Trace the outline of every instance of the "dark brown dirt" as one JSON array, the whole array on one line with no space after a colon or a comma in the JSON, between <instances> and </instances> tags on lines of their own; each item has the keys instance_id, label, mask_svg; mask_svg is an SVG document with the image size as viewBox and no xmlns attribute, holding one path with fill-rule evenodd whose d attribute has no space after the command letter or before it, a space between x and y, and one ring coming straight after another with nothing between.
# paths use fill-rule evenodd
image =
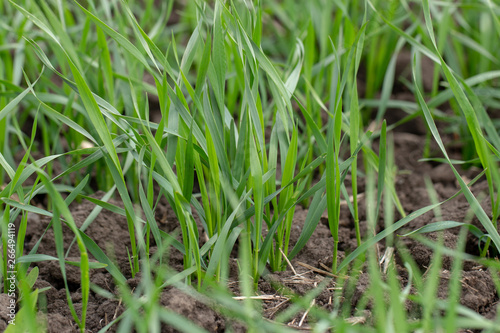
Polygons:
<instances>
[{"instance_id":1,"label":"dark brown dirt","mask_svg":"<svg viewBox=\"0 0 500 333\"><path fill-rule=\"evenodd\" d=\"M103 210L85 231L110 258L116 258L118 266L125 276L129 278L127 285L132 289L138 286L141 275L131 278L127 252L131 248L126 217ZM57 261L48 261L37 264L41 272L34 288L50 288L39 297L46 299L46 317L49 332L77 332L77 325L73 322L67 302L62 275ZM220 316L206 305L181 291L172 287L166 287L160 296L160 304L185 317L209 331L217 332L223 330L224 322ZM87 315L87 326L88 332L96 332L122 313L125 309L120 299L108 299L96 293L91 290ZM29 225L26 242L26 250L30 251L40 238L50 222L50 218L29 215ZM66 275L73 303L78 314L81 315L81 303L80 272L78 267L66 265ZM113 294L119 295L119 291L116 286L111 275L104 269L95 269L90 271L90 282ZM71 204L72 213L77 226L80 227L95 206L87 200L79 204ZM49 255L56 256L53 228L49 228L43 237L37 252ZM157 215L159 225L170 231L175 222L171 220L171 213ZM74 238L69 228L63 226L65 252ZM170 262L171 266L181 269L182 257L177 253L173 253ZM79 261L79 253L75 244L70 250L67 260L72 261ZM174 332L175 330L165 325L161 332ZM0 312L0 327L5 326L5 320ZM122 204L114 199L109 202L123 208ZM103 192L97 192L95 197L102 198ZM110 331L116 331L116 325ZM151 247L153 252L156 247Z\"/></svg>"}]
</instances>

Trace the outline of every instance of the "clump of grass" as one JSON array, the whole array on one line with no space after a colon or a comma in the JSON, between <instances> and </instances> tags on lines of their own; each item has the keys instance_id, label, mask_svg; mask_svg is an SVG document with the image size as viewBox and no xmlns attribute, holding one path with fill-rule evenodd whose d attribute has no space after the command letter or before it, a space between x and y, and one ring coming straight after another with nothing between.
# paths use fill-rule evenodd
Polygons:
<instances>
[{"instance_id":1,"label":"clump of grass","mask_svg":"<svg viewBox=\"0 0 500 333\"><path fill-rule=\"evenodd\" d=\"M0 25L0 142L2 234L2 259L0 271L6 291L8 238L7 226L21 217L15 244L22 300L21 318L34 317L39 291L32 290L37 271L27 274L29 264L57 259L64 278L68 306L81 331L85 331L90 267L105 267L119 285L127 311L113 323L124 330L131 324L141 331L156 331L162 321L175 326L180 318L159 306L158 296L166 285L182 282L211 297L223 304L222 311L247 324L250 330L280 331L284 328L261 320L258 305L248 297L241 306L223 291L229 275L228 261L233 248L238 244L242 295L252 296L265 269L282 270L305 246L326 210L333 243L333 273L346 272L349 266L367 260L371 281L365 302L372 300L376 307L370 329L404 331L448 328L481 327L494 329L490 320L483 323L457 304L461 264L459 259L453 267L448 301L435 298L439 275L442 246L438 243L433 267L425 281L409 258L404 258L413 283L422 296L408 294L410 285L400 288L392 261L382 273L374 249L384 238L388 246L397 246L396 230L429 211L439 212L440 205L457 196L426 206L406 215L395 190L396 174L391 126L383 118L390 107L402 108L410 113L400 123L422 116L428 126L426 157L431 157L429 144L432 137L458 180L462 192L487 233L481 253L485 258L492 244L500 250L497 222L500 214L498 157L500 148L498 126L487 110L499 107L496 90L498 45L488 42L500 36L499 6L489 2L473 5L470 11L457 10L466 4L423 2L420 7L396 1L283 2L190 2L178 10L172 0L158 7L153 0L147 0L144 7L126 1L106 3L27 1L9 1L0 6L0 14L7 22ZM131 276L143 272L141 286L134 294L126 288L124 274L84 232L102 208L126 216L131 246L129 254ZM452 122L467 136L463 156L481 166L487 181L492 210L490 218L458 173L434 122L446 114L436 109L449 100L454 113ZM310 305L320 288L297 300L276 320L283 322L305 309L317 320L317 329L347 329L345 317L352 310L337 297L331 314ZM29 226L27 212L50 216L56 237L57 258L48 258L35 248L27 255L23 246ZM71 300L65 273L68 252L64 253L61 223L69 225L79 250L82 286L82 311L79 317ZM415 94L416 102L391 101L398 54L411 48L413 55L413 82L402 82ZM352 218L358 248L337 263L341 198L346 199ZM162 249L172 246L184 255L184 271L173 276L152 267L157 263L163 269L161 256L150 257L153 244ZM180 235L164 233L155 218L155 209L163 196L177 217ZM97 204L81 228L76 227L68 207L72 201L84 199ZM309 209L297 243L290 243L296 206L302 204ZM358 179L364 176L368 233L361 235ZM420 57L433 59L432 91L423 91ZM422 318L411 322L402 305L410 298L422 307ZM407 236L463 225L439 221ZM48 205L43 209L32 205L32 198L47 193ZM366 96L359 96L358 79L366 70ZM107 191L102 201L86 195L96 190ZM116 192L125 208L106 202ZM384 229L378 233L380 206L384 205ZM435 311L449 305L443 320L434 317ZM350 172L352 203L344 181ZM463 233L455 257L463 257ZM31 175L38 178L32 186L22 186ZM31 318L25 325L30 330L38 324ZM59 161L63 170L57 174L53 161ZM89 264L89 252L100 262ZM184 329L200 330L186 321ZM435 25L431 17L439 18L442 24ZM395 222L395 208L402 217ZM70 192L65 200L59 192ZM481 21L477 29L470 22ZM375 154L375 138L380 148Z\"/></svg>"}]
</instances>

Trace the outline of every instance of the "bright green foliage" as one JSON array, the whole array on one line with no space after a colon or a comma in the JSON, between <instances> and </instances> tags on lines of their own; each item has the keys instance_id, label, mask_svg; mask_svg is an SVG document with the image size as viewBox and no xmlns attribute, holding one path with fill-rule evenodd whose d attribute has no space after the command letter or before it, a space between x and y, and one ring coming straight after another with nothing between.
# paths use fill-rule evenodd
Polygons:
<instances>
[{"instance_id":1,"label":"bright green foliage","mask_svg":"<svg viewBox=\"0 0 500 333\"><path fill-rule=\"evenodd\" d=\"M412 237L459 226L479 237L482 257L500 246L497 224L500 213L500 139L498 122L489 112L500 107L498 88L500 43L492 43L500 37L500 7L493 2L345 0L325 1L163 1L87 1L11 0L0 3L0 198L2 258L0 272L5 283L7 277L8 225L20 220L15 247L22 310L18 313L27 331L39 324L34 318L38 296L44 290L32 290L38 270L27 271L30 264L57 259L64 280L68 304L74 320L84 332L90 288L106 297L115 297L89 283L89 269L104 268L114 277L127 310L109 325L118 325L121 331L133 326L139 332L157 332L162 322L191 333L204 330L160 306L159 297L164 288L174 285L206 302L206 295L217 301L221 312L246 324L253 332L289 330L262 319L258 303L248 298L241 304L229 297L226 288L231 253L237 245L241 295L251 297L266 270L280 271L305 247L325 211L332 236L333 273L357 275L347 269L362 266L366 259L371 282L358 310L340 304L341 292L336 295L330 312L309 306L327 282L302 297L290 296L294 303L275 319L282 323L308 308L318 331L355 329L344 318L362 310L371 301L374 305L373 321L361 328L370 331L432 331L476 328L496 329L493 322L473 315L457 303L462 260L456 260L451 272L449 300L436 299L442 255L472 259L463 253L464 230L458 251L450 254L439 244L427 243L437 251L427 277L422 276L409 256L401 255L409 273L408 286L400 286L393 262L381 273L377 255L377 244L383 240L388 247L398 245L397 231L416 218L433 211L438 221L402 235ZM393 129L420 116L428 127L423 157L449 165L461 188L453 197L439 202L428 180L433 203L407 214L398 199ZM127 288L125 275L85 232L103 208L126 217L130 241L129 258L132 277L142 271L141 285L134 292ZM37 252L40 242L27 254L24 247L29 213L49 216L55 236L57 258ZM487 233L463 221L444 221L439 206L463 193ZM342 203L348 206L358 247L338 263ZM80 267L83 311L78 316L71 299L65 271L66 263ZM435 120L447 122L447 130L460 135L463 162L450 159ZM178 220L177 233L165 233L155 218L156 208L163 196ZM484 175L487 181L492 212L485 211L468 187ZM68 206L83 199L97 205L78 229ZM63 247L62 223L70 228L80 254L80 262L69 261ZM183 254L184 270L178 274L169 271L161 256L170 246ZM480 166L482 173L468 185L459 175L456 164ZM299 205L309 209L297 242L290 242ZM398 77L398 58L411 52L413 76ZM403 310L408 298L421 306L421 317L414 320ZM415 94L412 102L393 98L399 84ZM393 107L408 114L395 124L384 120ZM425 57L436 63L429 78L421 76ZM40 194L48 194L48 207L36 207L31 200ZM436 141L444 158L432 155L431 140ZM338 280L350 294L356 282ZM112 196L122 200L123 208L107 202ZM89 196L99 189L106 193L101 200ZM493 270L499 267L484 259L480 261ZM368 223L367 233L361 233L362 222ZM99 263L88 262L89 252ZM359 220L364 208L367 222ZM419 291L410 296L411 284ZM30 175L37 179L26 187ZM452 113L441 110L448 103ZM152 257L153 245L160 250ZM435 314L444 309L444 318Z\"/></svg>"}]
</instances>

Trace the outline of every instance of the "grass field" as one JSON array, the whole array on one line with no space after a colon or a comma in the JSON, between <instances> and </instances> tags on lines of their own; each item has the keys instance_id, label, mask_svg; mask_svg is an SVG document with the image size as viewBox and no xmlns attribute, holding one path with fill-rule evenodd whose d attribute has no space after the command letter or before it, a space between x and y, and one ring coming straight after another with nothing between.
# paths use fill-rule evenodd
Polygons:
<instances>
[{"instance_id":1,"label":"grass field","mask_svg":"<svg viewBox=\"0 0 500 333\"><path fill-rule=\"evenodd\" d=\"M94 332L249 331L253 332L310 331L416 332L500 331L500 228L500 166L500 3L491 0L435 1L380 0L244 1L118 1L4 0L0 5L0 198L3 295L0 301L0 327L8 332L69 331ZM312 254L324 250L328 258L319 260ZM306 290L296 289L299 279ZM473 296L483 300L468 304Z\"/></svg>"}]
</instances>

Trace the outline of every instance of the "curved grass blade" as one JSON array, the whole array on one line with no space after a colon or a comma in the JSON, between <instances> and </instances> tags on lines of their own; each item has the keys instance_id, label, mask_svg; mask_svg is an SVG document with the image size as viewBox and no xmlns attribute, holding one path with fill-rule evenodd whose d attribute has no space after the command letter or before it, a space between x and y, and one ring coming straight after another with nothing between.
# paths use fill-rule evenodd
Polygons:
<instances>
[{"instance_id":1,"label":"curved grass blade","mask_svg":"<svg viewBox=\"0 0 500 333\"><path fill-rule=\"evenodd\" d=\"M476 237L481 238L486 235L479 229L475 226L471 224L461 222L451 221L441 221L439 222L431 223L410 232L409 232L399 236L403 237L407 237L414 234L419 234L428 233L432 232L445 230L453 228L458 227L464 226L470 230Z\"/></svg>"},{"instance_id":2,"label":"curved grass blade","mask_svg":"<svg viewBox=\"0 0 500 333\"><path fill-rule=\"evenodd\" d=\"M431 114L420 91L416 85L416 91L419 102L421 106L428 126L433 136L455 175L466 198L477 217L490 236L496 247L500 250L500 236L492 222L489 218L460 175L456 170L447 153L438 131ZM457 89L457 93L464 98L466 98L461 89ZM451 82L456 82L450 71L449 72ZM477 130L474 125L469 125L472 126L471 131ZM415 70L413 70L413 75L416 76ZM480 135L480 129L478 134L476 131L476 135ZM481 153L478 152L480 156L481 158ZM476 117L471 115L472 118ZM461 90L462 94L459 94ZM472 112L474 110L468 110Z\"/></svg>"}]
</instances>

